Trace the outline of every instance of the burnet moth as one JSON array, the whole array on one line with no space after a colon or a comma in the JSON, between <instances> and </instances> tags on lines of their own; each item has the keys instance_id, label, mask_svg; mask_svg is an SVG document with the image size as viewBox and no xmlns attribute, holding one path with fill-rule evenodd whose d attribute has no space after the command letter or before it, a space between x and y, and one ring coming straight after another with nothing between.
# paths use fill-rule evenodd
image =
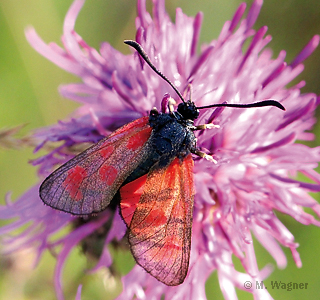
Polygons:
<instances>
[{"instance_id":1,"label":"burnet moth","mask_svg":"<svg viewBox=\"0 0 320 300\"><path fill-rule=\"evenodd\" d=\"M56 209L76 215L90 215L105 210L115 196L120 194L120 213L128 228L128 239L132 253L137 263L158 280L169 286L180 285L184 280L188 271L190 252L194 195L193 170L193 154L215 162L211 156L200 151L197 147L194 131L214 127L214 124L194 125L194 121L199 117L199 109L215 107L224 107L247 108L269 106L274 106L284 110L283 106L277 101L267 100L250 104L215 104L198 108L191 100L186 101L176 87L154 66L141 46L136 41L124 41L136 50L148 65L172 87L182 101L174 112L174 100L167 96L162 101L162 111L160 112L155 108L151 110L149 115L138 119L122 127L64 164L45 179L40 188L40 196L44 203Z\"/></svg>"}]
</instances>

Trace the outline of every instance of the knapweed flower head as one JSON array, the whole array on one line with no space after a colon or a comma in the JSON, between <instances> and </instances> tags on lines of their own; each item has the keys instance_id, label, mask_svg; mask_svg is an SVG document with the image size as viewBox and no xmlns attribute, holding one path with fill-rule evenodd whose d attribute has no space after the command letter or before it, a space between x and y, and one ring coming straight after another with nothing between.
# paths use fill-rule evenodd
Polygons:
<instances>
[{"instance_id":1,"label":"knapweed flower head","mask_svg":"<svg viewBox=\"0 0 320 300\"><path fill-rule=\"evenodd\" d=\"M231 20L226 22L218 38L197 51L202 17L201 12L193 18L185 16L178 8L174 24L166 13L163 0L153 0L153 17L147 12L145 0L137 0L138 14L136 21L136 40L148 54L151 60L174 84L181 92L191 97L198 107L219 103L251 103L267 99L277 100L285 106L286 112L270 107L247 109L222 108L201 110L197 124L214 123L220 127L197 132L197 145L203 151L214 156L217 164L195 157L194 165L195 197L193 217L191 252L188 275L182 285L170 287L158 281L137 265L122 279L123 291L118 299L179 299L206 299L205 282L212 272L217 271L221 289L225 299L237 299L235 287L252 293L256 299L272 299L267 289L247 288L243 283L261 281L271 273L270 266L258 270L252 239L252 235L268 250L280 268L286 266L286 259L279 245L290 248L297 266L302 265L293 236L275 215L274 210L287 214L303 224L320 225L319 221L302 209L307 206L320 217L320 205L307 193L320 191L320 176L314 169L320 160L320 148L311 148L294 141L314 139L309 131L315 122L313 115L320 100L313 94L299 94L304 81L290 88L285 87L304 69L302 63L313 51L319 43L319 36L315 36L290 65L285 63L284 50L273 60L271 50L265 48L271 38L266 35L266 26L256 31L252 29L261 8L262 0L255 0L244 18L245 4L241 4ZM95 143L121 126L140 117L147 116L153 107L161 108L161 101L167 92L178 101L180 100L167 83L142 62L134 51L129 55L123 55L104 42L99 51L92 48L74 31L75 20L85 0L75 0L66 17L62 39L64 49L53 43L45 44L31 27L26 33L28 41L41 54L65 70L81 78L83 82L61 86L60 92L65 97L81 103L71 118L50 127L40 129L33 133L38 142L36 151L59 140L60 145L46 155L32 162L38 169L41 181L61 164L74 157L76 147L88 143ZM83 219L57 211L43 204L38 195L39 185L35 185L14 203L7 199L7 205L0 208L0 219L18 219L0 230L3 234L30 223L28 228L17 236L3 240L8 252L27 247L36 247L38 262L45 250L57 250L57 261L54 278L57 297L63 300L62 273L64 264L71 250L79 244L84 245L88 238L101 231L104 246L99 253L99 260L92 271L112 266L112 259L107 246L115 241L125 241L126 227L118 212L116 204L93 217ZM233 254L240 260L245 272L236 271L232 259ZM295 179L299 172L309 178L315 183L306 183ZM61 237L56 237L56 233L71 224L73 229ZM249 46L243 47L248 40Z\"/></svg>"}]
</instances>

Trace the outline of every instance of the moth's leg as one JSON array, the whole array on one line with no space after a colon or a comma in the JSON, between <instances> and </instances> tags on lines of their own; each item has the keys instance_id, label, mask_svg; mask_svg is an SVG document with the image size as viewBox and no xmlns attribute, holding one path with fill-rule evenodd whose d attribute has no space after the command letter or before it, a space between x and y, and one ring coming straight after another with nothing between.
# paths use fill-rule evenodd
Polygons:
<instances>
[{"instance_id":1,"label":"moth's leg","mask_svg":"<svg viewBox=\"0 0 320 300\"><path fill-rule=\"evenodd\" d=\"M216 124L208 123L210 124L206 124L194 126L193 130L200 130L209 129L216 128L220 128L220 126L218 125L214 125Z\"/></svg>"},{"instance_id":2,"label":"moth's leg","mask_svg":"<svg viewBox=\"0 0 320 300\"><path fill-rule=\"evenodd\" d=\"M205 153L197 149L192 149L191 152L196 155L209 161L215 163L213 164L217 164L217 162L212 156Z\"/></svg>"}]
</instances>

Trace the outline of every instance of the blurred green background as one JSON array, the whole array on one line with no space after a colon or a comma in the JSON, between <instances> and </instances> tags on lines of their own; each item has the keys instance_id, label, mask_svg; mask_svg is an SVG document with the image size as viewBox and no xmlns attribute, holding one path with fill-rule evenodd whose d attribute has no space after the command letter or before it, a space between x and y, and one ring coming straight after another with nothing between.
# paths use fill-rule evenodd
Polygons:
<instances>
[{"instance_id":1,"label":"blurred green background","mask_svg":"<svg viewBox=\"0 0 320 300\"><path fill-rule=\"evenodd\" d=\"M54 41L61 45L60 39L64 17L73 0L28 0L28 2L16 0L1 0L0 5L0 129L25 124L22 135L35 128L52 124L72 112L76 104L61 97L56 88L61 84L79 81L79 79L63 71L42 57L30 47L25 38L24 31L28 25L32 25L46 42ZM287 63L292 60L315 34L320 34L320 0L266 0L255 28L267 25L273 40L269 45L273 50L276 57L281 49L287 50ZM128 47L123 44L123 39L133 39L135 34L134 23L136 12L136 0L87 0L77 20L76 30L90 46L97 48L103 40L122 52L129 53ZM303 269L297 269L288 249L284 249L288 259L288 267L284 270L276 270L265 283L275 280L285 282L308 282L308 289L287 291L283 290L269 290L274 299L319 299L320 287L318 281L320 228L302 226L289 217L283 216L282 221L296 237L296 242L300 243L299 250L303 264ZM39 266L34 270L30 270L33 255L32 251L27 251L15 256L13 260L5 257L0 257L0 299L55 299L52 279L55 259L49 254L44 256ZM36 171L27 161L36 158L31 149L11 150L0 148L0 204L8 191L12 191L12 196L14 200L29 187L37 182ZM176 7L181 7L186 14L193 16L199 11L204 11L204 21L201 36L201 42L207 42L217 38L225 21L230 19L241 1L235 0L166 0L166 6L173 20ZM64 284L66 292L66 299L74 299L78 282L84 283L82 299L112 299L120 290L105 279L107 274L82 276L87 263L82 255L75 251L71 257L64 275ZM320 86L318 80L320 65L320 51L318 48L305 64L305 70L296 81L307 80L307 85L303 88L303 92L314 92L320 95ZM217 275L213 274L206 285L208 299L223 299L217 281ZM260 268L273 260L259 244L255 243ZM252 299L251 294L239 291L239 299ZM117 255L121 261L123 254L128 260L128 253L121 253ZM319 136L319 123L313 131ZM319 145L319 137L316 141L310 145ZM247 1L248 5L253 1Z\"/></svg>"}]
</instances>

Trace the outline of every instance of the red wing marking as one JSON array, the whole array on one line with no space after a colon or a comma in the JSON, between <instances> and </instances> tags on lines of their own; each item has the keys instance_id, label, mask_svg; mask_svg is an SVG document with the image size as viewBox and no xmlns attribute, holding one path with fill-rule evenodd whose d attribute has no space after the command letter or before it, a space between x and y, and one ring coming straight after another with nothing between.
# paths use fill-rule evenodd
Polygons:
<instances>
[{"instance_id":1,"label":"red wing marking","mask_svg":"<svg viewBox=\"0 0 320 300\"><path fill-rule=\"evenodd\" d=\"M121 199L120 206L121 214L127 226L129 228L134 213L136 209L138 203L143 192L147 176L148 175L144 175L120 188L120 193Z\"/></svg>"},{"instance_id":2,"label":"red wing marking","mask_svg":"<svg viewBox=\"0 0 320 300\"><path fill-rule=\"evenodd\" d=\"M132 219L128 215L124 216L125 221L129 226L129 241L132 252L137 262L148 272L160 281L168 285L177 285L183 282L188 270L191 245L191 232L194 194L193 177L193 162L191 153L181 161L179 158L175 158L167 167L159 167L157 163L150 170L146 181L143 185L144 188L138 203L136 197L133 197L132 206L130 206L130 200L126 199L125 203L130 207L131 211L135 210ZM120 190L121 197L124 197L122 192L127 185ZM120 212L124 214L123 207Z\"/></svg>"},{"instance_id":3,"label":"red wing marking","mask_svg":"<svg viewBox=\"0 0 320 300\"><path fill-rule=\"evenodd\" d=\"M66 189L74 200L75 201L80 201L82 197L82 195L80 191L79 192L79 188L81 185L83 180L87 175L87 173L85 169L79 166L76 166L71 169L68 172L66 179L62 184Z\"/></svg>"},{"instance_id":4,"label":"red wing marking","mask_svg":"<svg viewBox=\"0 0 320 300\"><path fill-rule=\"evenodd\" d=\"M107 158L111 155L114 150L114 148L111 144L110 146L105 147L100 150L99 152L103 158Z\"/></svg>"},{"instance_id":5,"label":"red wing marking","mask_svg":"<svg viewBox=\"0 0 320 300\"><path fill-rule=\"evenodd\" d=\"M114 182L118 174L118 170L114 167L109 165L104 164L99 170L99 174L100 180L105 182L107 184L105 185L111 186Z\"/></svg>"},{"instance_id":6,"label":"red wing marking","mask_svg":"<svg viewBox=\"0 0 320 300\"><path fill-rule=\"evenodd\" d=\"M148 117L143 117L128 124L119 129L112 134L86 150L63 165L50 175L43 183L40 188L40 196L44 203L54 208L75 214L83 215L101 211L107 207L121 185L128 176L136 169L138 165L148 157L150 144L148 143L152 130L148 123ZM135 141L130 149L127 147L129 141Z\"/></svg>"},{"instance_id":7,"label":"red wing marking","mask_svg":"<svg viewBox=\"0 0 320 300\"><path fill-rule=\"evenodd\" d=\"M145 226L160 227L158 226L164 225L169 221L165 215L164 209L163 208L161 209L153 209L143 221Z\"/></svg>"},{"instance_id":8,"label":"red wing marking","mask_svg":"<svg viewBox=\"0 0 320 300\"><path fill-rule=\"evenodd\" d=\"M142 146L143 142L143 140L138 136L133 136L128 140L127 144L127 148L130 150L135 149Z\"/></svg>"}]
</instances>

